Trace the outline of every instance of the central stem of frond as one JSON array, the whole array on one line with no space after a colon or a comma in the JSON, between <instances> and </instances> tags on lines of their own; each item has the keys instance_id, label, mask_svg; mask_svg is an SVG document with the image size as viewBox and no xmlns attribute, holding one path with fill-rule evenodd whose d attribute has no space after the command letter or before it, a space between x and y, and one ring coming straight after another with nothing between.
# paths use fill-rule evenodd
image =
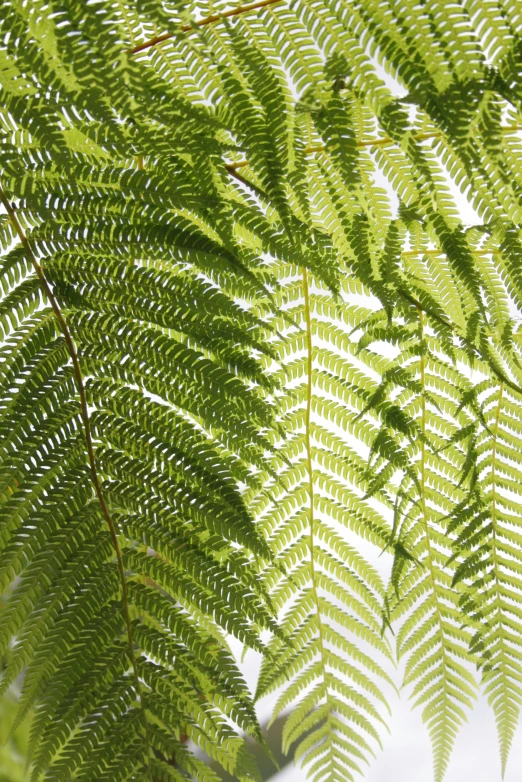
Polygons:
<instances>
[{"instance_id":1,"label":"central stem of frond","mask_svg":"<svg viewBox=\"0 0 522 782\"><path fill-rule=\"evenodd\" d=\"M309 535L310 571L312 586L312 592L316 608L322 673L325 689L325 696L328 703L328 685L325 660L324 642L320 600L317 588L314 549L315 514L314 509L314 485L313 458L311 440L311 421L313 394L313 345L310 300L307 270L303 266L302 273L302 283L306 332L307 358L306 356L307 371L305 425L305 443L308 478L309 512Z\"/></svg>"}]
</instances>

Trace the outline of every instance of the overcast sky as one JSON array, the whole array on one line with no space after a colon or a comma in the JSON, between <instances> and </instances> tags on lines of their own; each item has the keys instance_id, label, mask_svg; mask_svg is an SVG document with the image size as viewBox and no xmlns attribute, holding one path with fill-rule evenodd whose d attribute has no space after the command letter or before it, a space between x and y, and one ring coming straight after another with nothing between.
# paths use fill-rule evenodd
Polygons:
<instances>
[{"instance_id":1,"label":"overcast sky","mask_svg":"<svg viewBox=\"0 0 522 782\"><path fill-rule=\"evenodd\" d=\"M403 697L402 702L393 702L393 718L391 724L391 734L383 737L384 750L373 762L364 778L364 782L433 782L431 751L428 735L420 719L420 712L410 710L407 700ZM496 728L490 709L485 701L481 700L460 733L445 782L501 782L500 763L496 739ZM504 782L522 782L522 731L518 729ZM274 776L270 782L304 782L305 776L300 769L290 766Z\"/></svg>"},{"instance_id":2,"label":"overcast sky","mask_svg":"<svg viewBox=\"0 0 522 782\"><path fill-rule=\"evenodd\" d=\"M382 730L383 751L377 754L361 782L433 782L431 746L427 730L422 723L420 710L412 710L405 692L400 698L394 697L390 698L392 717L389 723L391 729L389 735ZM492 712L484 698L480 698L458 736L454 753L444 782L502 782L495 721ZM522 728L519 726L513 745L504 782L522 782ZM270 778L270 782L305 782L306 774L291 764ZM243 670L253 689L257 676L257 654L249 652L243 665ZM272 702L268 699L259 702L258 709L261 724L266 724L270 717Z\"/></svg>"}]
</instances>

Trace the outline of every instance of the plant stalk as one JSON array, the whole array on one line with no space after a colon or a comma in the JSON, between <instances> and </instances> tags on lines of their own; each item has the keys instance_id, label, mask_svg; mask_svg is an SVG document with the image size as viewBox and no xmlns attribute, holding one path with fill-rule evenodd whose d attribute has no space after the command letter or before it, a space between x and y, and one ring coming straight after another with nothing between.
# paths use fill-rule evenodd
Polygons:
<instances>
[{"instance_id":1,"label":"plant stalk","mask_svg":"<svg viewBox=\"0 0 522 782\"><path fill-rule=\"evenodd\" d=\"M28 258L34 269L41 288L51 307L62 333L70 356L80 401L81 416L84 430L91 478L98 501L109 530L115 551L122 592L122 606L126 629L129 656L133 671L137 695L143 712L147 746L147 765L149 765L150 748L143 696L134 647L128 599L128 593L122 556L114 523L104 497L96 464L86 392L75 343L59 304L33 251L30 242L11 204L0 184L0 202L6 210L10 221L18 236Z\"/></svg>"},{"instance_id":2,"label":"plant stalk","mask_svg":"<svg viewBox=\"0 0 522 782\"><path fill-rule=\"evenodd\" d=\"M203 27L218 22L224 18L228 18L240 15L245 13L281 2L283 0L260 0L259 2L237 7L221 14L216 14L206 17L191 24L182 25L178 28L178 32L189 32L194 29L194 26L199 27ZM130 54L135 54L162 43L174 37L176 33L166 33L142 43L130 50Z\"/></svg>"}]
</instances>

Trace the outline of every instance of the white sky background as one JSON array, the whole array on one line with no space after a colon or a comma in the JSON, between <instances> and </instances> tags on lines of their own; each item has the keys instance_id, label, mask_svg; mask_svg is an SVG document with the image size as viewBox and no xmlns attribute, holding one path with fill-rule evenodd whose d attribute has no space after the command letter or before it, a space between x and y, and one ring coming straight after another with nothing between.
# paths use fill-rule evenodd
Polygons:
<instances>
[{"instance_id":1,"label":"white sky background","mask_svg":"<svg viewBox=\"0 0 522 782\"><path fill-rule=\"evenodd\" d=\"M388 700L393 713L389 721L390 733L380 730L384 751L377 752L361 782L433 782L432 750L428 733L422 722L420 710L411 708L407 692L402 692L400 699L395 695ZM494 716L484 697L480 697L458 735L445 782L502 782L500 762ZM519 725L513 744L504 782L522 782L522 725ZM292 763L270 778L270 782L306 782L306 773ZM258 672L258 655L250 651L241 666L250 686L254 691ZM263 726L269 720L273 701L267 698L259 703L258 714ZM374 565L382 567L382 561L375 558ZM400 682L401 675L399 670L396 683Z\"/></svg>"},{"instance_id":2,"label":"white sky background","mask_svg":"<svg viewBox=\"0 0 522 782\"><path fill-rule=\"evenodd\" d=\"M383 728L379 730L383 746L382 752L377 749L375 759L371 762L360 782L433 782L432 752L429 734L422 722L420 709L412 709L409 699L409 688L401 693L400 698L392 694L388 700L393 715L388 719L389 733ZM502 782L500 761L494 716L485 697L480 696L456 739L454 751L444 782ZM503 782L522 782L522 721L514 739L506 774ZM364 555L379 571L384 581L388 581L391 556L380 556L377 548L364 544ZM255 691L260 659L258 654L250 651L240 665L251 689ZM270 777L270 782L306 782L306 772L292 763ZM269 721L275 698L267 697L258 703L258 716L263 727ZM395 681L398 686L402 679L402 671L400 667L396 672Z\"/></svg>"},{"instance_id":3,"label":"white sky background","mask_svg":"<svg viewBox=\"0 0 522 782\"><path fill-rule=\"evenodd\" d=\"M382 736L384 749L373 762L364 778L364 782L433 782L431 749L428 734L421 721L420 712L410 710L405 695L401 700L390 704L393 710L390 735ZM501 782L500 764L493 716L485 700L481 699L466 725L461 730L446 777L444 782ZM504 782L520 782L522 775L522 730L518 729ZM281 771L271 778L270 782L305 782L305 773L292 765Z\"/></svg>"}]
</instances>

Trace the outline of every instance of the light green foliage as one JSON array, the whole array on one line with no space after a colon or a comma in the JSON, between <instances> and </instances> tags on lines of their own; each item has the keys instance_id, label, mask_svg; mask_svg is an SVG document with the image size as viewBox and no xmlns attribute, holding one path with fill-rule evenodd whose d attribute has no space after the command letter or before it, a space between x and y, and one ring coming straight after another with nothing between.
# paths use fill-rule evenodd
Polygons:
<instances>
[{"instance_id":1,"label":"light green foliage","mask_svg":"<svg viewBox=\"0 0 522 782\"><path fill-rule=\"evenodd\" d=\"M0 326L0 585L9 596L0 626L2 655L11 647L0 688L24 679L14 730L32 710L28 778L35 780L218 780L194 744L240 781L260 778L242 736L263 740L251 696L228 647L227 634L264 654L256 696L277 693L274 716L287 715L282 740L315 782L339 782L360 777L387 724L395 658L404 663L404 685L421 712L433 742L435 779L442 780L460 726L482 685L495 712L504 769L522 700L520 577L520 439L522 271L522 9L510 0L264 0L249 7L154 0L1 0L0 5L0 198ZM390 583L384 585L370 560L383 550L393 559ZM467 201L473 225L464 222L454 192Z\"/></svg>"},{"instance_id":2,"label":"light green foliage","mask_svg":"<svg viewBox=\"0 0 522 782\"><path fill-rule=\"evenodd\" d=\"M518 563L518 548L520 540L518 513L518 497L520 493L520 460L517 447L520 427L516 397L502 384L494 385L484 382L476 391L482 393L485 424L475 444L478 464L470 510L464 519L455 518L454 528L460 533L457 543L460 561L454 577L455 582L469 584L460 602L474 620L476 626L470 649L479 656L484 690L495 713L499 735L502 765L505 769L522 702L521 677L521 657L519 631L521 617L517 597L520 586L520 571Z\"/></svg>"},{"instance_id":3,"label":"light green foliage","mask_svg":"<svg viewBox=\"0 0 522 782\"><path fill-rule=\"evenodd\" d=\"M303 330L293 327L281 339L282 383L289 391L278 403L287 437L271 465L279 477L251 504L276 555L275 563L265 571L266 584L290 642L276 637L272 641L258 682L258 697L282 688L273 716L292 708L283 731L284 750L297 742L295 758L303 758L312 779L351 780L380 742L378 728L386 724L387 704L382 689L390 689L390 646L381 636L381 610L385 593L381 578L357 549L364 538L384 548L389 533L381 514L361 498L360 488L367 464L357 450L370 444L375 433L368 421L359 417L376 384L367 369L380 364L378 355L364 355L370 365L360 370L353 358L357 348L348 335L364 309L359 307L343 312L328 291L310 289L305 270L282 268L281 304L296 322L303 321ZM359 448L346 439L349 435L361 442ZM338 436L340 425L347 436Z\"/></svg>"},{"instance_id":4,"label":"light green foliage","mask_svg":"<svg viewBox=\"0 0 522 782\"><path fill-rule=\"evenodd\" d=\"M0 705L0 723L2 730L0 737L2 741L2 748L0 752L0 782L23 782L25 775L25 765L29 733L29 726L27 722L17 728L13 735L9 738L9 729L16 715L17 701L15 695L10 693L2 698Z\"/></svg>"}]
</instances>

